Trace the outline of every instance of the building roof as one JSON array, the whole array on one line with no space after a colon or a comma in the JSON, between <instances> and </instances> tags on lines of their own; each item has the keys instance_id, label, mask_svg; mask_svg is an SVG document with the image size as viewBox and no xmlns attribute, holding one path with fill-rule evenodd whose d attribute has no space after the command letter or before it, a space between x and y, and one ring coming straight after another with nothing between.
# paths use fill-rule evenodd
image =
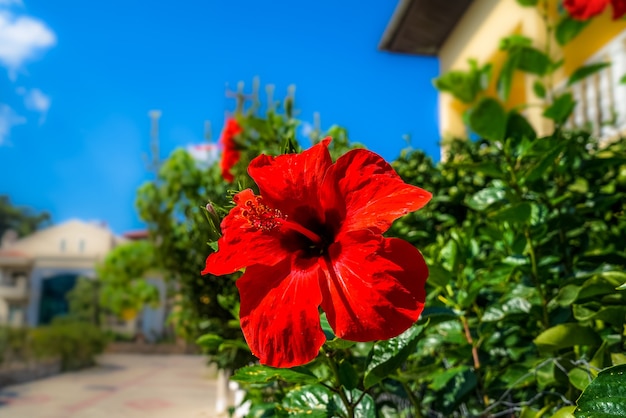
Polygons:
<instances>
[{"instance_id":1,"label":"building roof","mask_svg":"<svg viewBox=\"0 0 626 418\"><path fill-rule=\"evenodd\" d=\"M150 236L148 230L131 230L133 231L128 231L123 234L123 237L130 240L137 240L146 239Z\"/></svg>"},{"instance_id":2,"label":"building roof","mask_svg":"<svg viewBox=\"0 0 626 418\"><path fill-rule=\"evenodd\" d=\"M27 265L31 264L32 258L27 254L23 252L11 249L0 249L0 266L14 266L21 265L19 266Z\"/></svg>"},{"instance_id":3,"label":"building roof","mask_svg":"<svg viewBox=\"0 0 626 418\"><path fill-rule=\"evenodd\" d=\"M422 55L436 55L452 30L470 5L473 0L400 0L379 44L379 49L392 52Z\"/></svg>"}]
</instances>

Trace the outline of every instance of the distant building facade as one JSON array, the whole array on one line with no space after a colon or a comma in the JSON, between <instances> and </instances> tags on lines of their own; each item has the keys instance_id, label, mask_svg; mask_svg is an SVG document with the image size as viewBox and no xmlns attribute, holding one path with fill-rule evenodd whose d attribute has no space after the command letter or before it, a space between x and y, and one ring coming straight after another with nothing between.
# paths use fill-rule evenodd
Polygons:
<instances>
[{"instance_id":1,"label":"distant building facade","mask_svg":"<svg viewBox=\"0 0 626 418\"><path fill-rule=\"evenodd\" d=\"M95 279L97 264L103 261L107 254L115 247L137 237L123 237L116 235L104 225L80 220L71 220L64 223L41 230L19 239L9 232L3 238L0 248L0 325L25 326L35 326L49 323L55 316L68 312L66 293L73 288L79 277ZM146 308L142 314L130 321L118 320L111 318L106 325L120 332L134 334L140 331L150 339L163 332L165 317L164 307L154 309ZM162 302L166 299L164 282L158 277L147 279L160 290Z\"/></svg>"}]
</instances>

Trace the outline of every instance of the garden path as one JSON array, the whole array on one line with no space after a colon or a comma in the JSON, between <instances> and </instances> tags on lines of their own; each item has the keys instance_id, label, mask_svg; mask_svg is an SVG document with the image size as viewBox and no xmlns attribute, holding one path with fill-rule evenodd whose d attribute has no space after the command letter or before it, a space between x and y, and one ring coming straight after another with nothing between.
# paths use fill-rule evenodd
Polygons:
<instances>
[{"instance_id":1,"label":"garden path","mask_svg":"<svg viewBox=\"0 0 626 418\"><path fill-rule=\"evenodd\" d=\"M8 386L0 389L0 418L136 418L140 417L161 418L211 418L220 416L214 412L217 385L214 370L207 368L205 357L190 355L163 355L107 354L100 358L96 367L75 372L67 373L23 384Z\"/></svg>"}]
</instances>

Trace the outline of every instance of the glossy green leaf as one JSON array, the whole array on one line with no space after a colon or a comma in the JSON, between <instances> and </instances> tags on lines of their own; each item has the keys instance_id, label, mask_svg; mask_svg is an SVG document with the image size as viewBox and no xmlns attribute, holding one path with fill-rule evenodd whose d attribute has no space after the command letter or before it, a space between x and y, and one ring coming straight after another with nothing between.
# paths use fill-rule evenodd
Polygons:
<instances>
[{"instance_id":1,"label":"glossy green leaf","mask_svg":"<svg viewBox=\"0 0 626 418\"><path fill-rule=\"evenodd\" d=\"M504 139L506 129L507 117L506 112L500 103L496 100L492 98L483 98L470 110L468 120L470 129L480 136L495 141Z\"/></svg>"},{"instance_id":2,"label":"glossy green leaf","mask_svg":"<svg viewBox=\"0 0 626 418\"><path fill-rule=\"evenodd\" d=\"M572 97L572 93L566 93L557 97L551 105L544 111L543 115L547 118L552 119L555 123L559 124L563 124L571 114L576 104Z\"/></svg>"},{"instance_id":3,"label":"glossy green leaf","mask_svg":"<svg viewBox=\"0 0 626 418\"><path fill-rule=\"evenodd\" d=\"M316 376L306 369L301 367L288 369L286 368L275 368L261 365L245 366L237 370L230 379L242 383L266 383L279 380L290 383L297 384L313 383L318 381Z\"/></svg>"},{"instance_id":4,"label":"glossy green leaf","mask_svg":"<svg viewBox=\"0 0 626 418\"><path fill-rule=\"evenodd\" d=\"M499 305L491 305L484 313L482 319L483 322L492 322L504 319L506 316L516 314L527 314L530 312L532 305L526 298L518 297L514 297Z\"/></svg>"},{"instance_id":5,"label":"glossy green leaf","mask_svg":"<svg viewBox=\"0 0 626 418\"><path fill-rule=\"evenodd\" d=\"M545 351L553 351L578 345L588 346L598 345L601 343L601 339L593 329L576 323L568 323L554 326L542 332L534 341L538 348Z\"/></svg>"},{"instance_id":6,"label":"glossy green leaf","mask_svg":"<svg viewBox=\"0 0 626 418\"><path fill-rule=\"evenodd\" d=\"M406 331L398 336L389 340L376 342L372 348L365 373L364 378L364 385L366 389L379 382L404 363L410 354L414 352L419 339L427 325L426 323L421 325L414 325Z\"/></svg>"},{"instance_id":7,"label":"glossy green leaf","mask_svg":"<svg viewBox=\"0 0 626 418\"><path fill-rule=\"evenodd\" d=\"M558 43L562 46L566 44L576 37L591 21L591 19L583 21L574 19L569 16L569 14L564 14L561 19L557 24L555 31L555 37Z\"/></svg>"},{"instance_id":8,"label":"glossy green leaf","mask_svg":"<svg viewBox=\"0 0 626 418\"><path fill-rule=\"evenodd\" d=\"M503 200L506 194L505 190L498 188L492 187L482 189L475 194L469 198L466 204L471 208L478 211L482 211L486 209L495 203Z\"/></svg>"},{"instance_id":9,"label":"glossy green leaf","mask_svg":"<svg viewBox=\"0 0 626 418\"><path fill-rule=\"evenodd\" d=\"M377 418L377 408L374 399L368 394L356 389L352 390L347 392L347 396L350 401L354 402L359 399L361 399L354 409L354 417L371 418ZM340 400L339 395L335 394L334 397L334 402L337 406L338 410L342 412L344 416L349 416L344 403ZM333 415L334 417L339 415Z\"/></svg>"},{"instance_id":10,"label":"glossy green leaf","mask_svg":"<svg viewBox=\"0 0 626 418\"><path fill-rule=\"evenodd\" d=\"M287 416L301 417L328 418L335 416L333 412L337 409L337 405L334 401L332 391L321 385L310 385L297 388L288 392L282 402L282 408Z\"/></svg>"},{"instance_id":11,"label":"glossy green leaf","mask_svg":"<svg viewBox=\"0 0 626 418\"><path fill-rule=\"evenodd\" d=\"M570 76L566 85L570 86L583 79L610 66L612 64L609 62L602 62L600 63L596 63L580 67L574 71L574 73Z\"/></svg>"},{"instance_id":12,"label":"glossy green leaf","mask_svg":"<svg viewBox=\"0 0 626 418\"><path fill-rule=\"evenodd\" d=\"M603 370L587 387L577 402L577 407L574 413L575 418L621 418L626 416L626 386L624 383L626 380L626 365L619 365Z\"/></svg>"}]
</instances>

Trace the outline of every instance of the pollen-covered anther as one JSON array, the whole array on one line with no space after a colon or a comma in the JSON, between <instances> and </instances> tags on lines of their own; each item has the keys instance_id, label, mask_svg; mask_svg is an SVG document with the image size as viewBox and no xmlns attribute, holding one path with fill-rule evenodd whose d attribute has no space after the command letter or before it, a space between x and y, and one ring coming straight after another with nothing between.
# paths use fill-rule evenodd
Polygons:
<instances>
[{"instance_id":1,"label":"pollen-covered anther","mask_svg":"<svg viewBox=\"0 0 626 418\"><path fill-rule=\"evenodd\" d=\"M287 219L280 210L271 208L264 204L262 197L257 197L245 201L244 206L247 208L241 211L241 216L246 219L251 227L265 231L270 231L279 226L282 220Z\"/></svg>"}]
</instances>

